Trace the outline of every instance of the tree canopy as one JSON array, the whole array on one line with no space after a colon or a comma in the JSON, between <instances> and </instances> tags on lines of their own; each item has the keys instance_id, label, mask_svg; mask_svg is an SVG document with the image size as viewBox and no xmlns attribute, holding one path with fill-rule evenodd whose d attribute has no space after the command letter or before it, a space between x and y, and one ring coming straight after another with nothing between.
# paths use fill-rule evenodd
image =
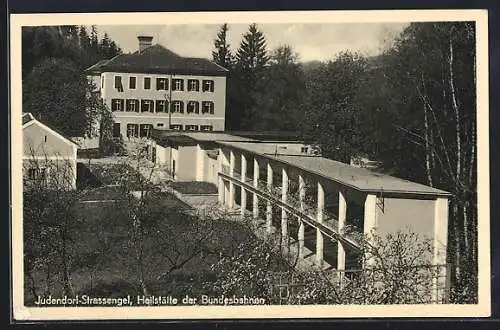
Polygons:
<instances>
[{"instance_id":1,"label":"tree canopy","mask_svg":"<svg viewBox=\"0 0 500 330\"><path fill-rule=\"evenodd\" d=\"M40 27L24 27L22 31L23 97L23 112L30 112L36 117L64 133L70 136L82 136L91 134L91 127L101 113L102 107L96 94L92 93L93 87L85 76L83 70L102 59L109 58L121 53L120 48L106 35L99 41L97 28L92 25L90 36L85 26L42 26Z\"/></svg>"}]
</instances>

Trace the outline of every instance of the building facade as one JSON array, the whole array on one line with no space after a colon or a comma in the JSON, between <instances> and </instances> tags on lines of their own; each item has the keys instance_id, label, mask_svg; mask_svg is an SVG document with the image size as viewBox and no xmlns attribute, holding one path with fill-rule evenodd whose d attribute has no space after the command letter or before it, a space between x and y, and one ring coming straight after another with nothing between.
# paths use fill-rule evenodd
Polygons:
<instances>
[{"instance_id":1,"label":"building facade","mask_svg":"<svg viewBox=\"0 0 500 330\"><path fill-rule=\"evenodd\" d=\"M86 70L88 75L104 102L112 112L115 120L114 137L149 137L153 128L192 131L223 131L225 127L226 93L226 77L228 70L206 59L181 57L160 45L152 45L152 37L139 36L139 50L131 54L121 54L109 60L100 61Z\"/></svg>"},{"instance_id":2,"label":"building facade","mask_svg":"<svg viewBox=\"0 0 500 330\"><path fill-rule=\"evenodd\" d=\"M263 141L226 134L186 133L174 135L165 134L155 137L157 162L174 163L176 173L174 179L181 181L203 181L217 184L220 207L231 213L252 218L265 228L268 234L279 233L283 243L283 251L298 250L298 258L305 259L324 269L335 269L342 273L376 265L360 263L361 243L359 237L375 234L380 237L408 230L432 242L432 266L437 270L430 299L435 302L446 302L448 294L447 240L448 228L448 202L451 194L445 191L321 157L311 153L309 147L300 143Z\"/></svg>"},{"instance_id":3,"label":"building facade","mask_svg":"<svg viewBox=\"0 0 500 330\"><path fill-rule=\"evenodd\" d=\"M35 119L30 113L25 113L23 117L23 179L24 187L28 189L35 185L41 185L48 190L71 189L76 189L77 168L77 145L72 141L48 126Z\"/></svg>"}]
</instances>

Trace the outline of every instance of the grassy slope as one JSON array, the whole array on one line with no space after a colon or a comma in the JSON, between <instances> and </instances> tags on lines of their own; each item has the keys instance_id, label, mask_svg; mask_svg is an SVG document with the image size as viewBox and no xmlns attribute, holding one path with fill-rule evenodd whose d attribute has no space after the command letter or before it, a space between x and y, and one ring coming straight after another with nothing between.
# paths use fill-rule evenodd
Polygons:
<instances>
[{"instance_id":1,"label":"grassy slope","mask_svg":"<svg viewBox=\"0 0 500 330\"><path fill-rule=\"evenodd\" d=\"M238 243L254 236L248 230L234 222L221 220L205 223L187 214L187 206L171 195L164 193L150 202L159 218L157 227L165 235L159 235L155 230L147 233L144 242L144 268L150 294L167 294L182 293L182 286L209 272L210 265L218 260L220 253L234 251ZM75 241L71 244L72 258L71 278L75 293L92 295L117 296L140 294L138 271L135 249L130 242L130 225L127 212L127 200L119 200L120 193L116 188L107 187L96 189L85 197L85 200L106 199L119 199L115 201L100 203L78 203L77 214L81 219L79 227L74 232ZM171 265L167 257L179 256L180 261L198 245L192 242L212 231L216 233L203 244L205 251L166 277L160 277ZM35 276L38 292L43 293L46 282L45 272L39 271ZM55 274L51 274L51 280L55 282L52 287L52 294L57 295L62 294L62 287ZM32 294L26 288L25 297L28 306L33 298Z\"/></svg>"}]
</instances>

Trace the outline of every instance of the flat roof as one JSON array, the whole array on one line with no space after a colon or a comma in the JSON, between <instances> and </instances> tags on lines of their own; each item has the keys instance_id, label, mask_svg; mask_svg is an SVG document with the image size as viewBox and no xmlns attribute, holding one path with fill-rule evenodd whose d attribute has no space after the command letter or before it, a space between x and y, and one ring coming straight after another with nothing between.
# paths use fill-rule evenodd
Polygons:
<instances>
[{"instance_id":1,"label":"flat roof","mask_svg":"<svg viewBox=\"0 0 500 330\"><path fill-rule=\"evenodd\" d=\"M246 141L251 142L256 140L251 138L233 135L221 132L220 133L216 132L182 132L182 134L187 136L198 141L214 142L217 141Z\"/></svg>"},{"instance_id":2,"label":"flat roof","mask_svg":"<svg viewBox=\"0 0 500 330\"><path fill-rule=\"evenodd\" d=\"M373 193L387 192L391 193L412 194L438 196L451 196L449 192L406 180L380 173L375 172L368 169L355 167L344 163L318 156L307 156L281 155L275 153L275 144L267 143L260 143L225 141L216 141L221 144L247 151L299 168L303 170L356 189L364 192Z\"/></svg>"},{"instance_id":3,"label":"flat roof","mask_svg":"<svg viewBox=\"0 0 500 330\"><path fill-rule=\"evenodd\" d=\"M222 132L200 132L178 131L164 129L164 130L155 128L153 131L153 138L158 142L168 140L172 140L186 142L193 141L204 142L227 141L239 141L252 142L256 140L250 138L233 135Z\"/></svg>"}]
</instances>

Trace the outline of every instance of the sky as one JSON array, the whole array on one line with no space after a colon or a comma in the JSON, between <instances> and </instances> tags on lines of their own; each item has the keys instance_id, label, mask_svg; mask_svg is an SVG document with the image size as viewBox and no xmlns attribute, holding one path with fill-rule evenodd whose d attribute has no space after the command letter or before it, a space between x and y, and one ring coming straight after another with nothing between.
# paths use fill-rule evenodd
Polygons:
<instances>
[{"instance_id":1,"label":"sky","mask_svg":"<svg viewBox=\"0 0 500 330\"><path fill-rule=\"evenodd\" d=\"M258 28L264 33L269 51L283 44L290 45L299 56L299 61L304 62L315 60L324 61L332 59L340 52L346 50L356 51L368 56L377 55L389 44L392 39L402 31L407 24L403 23L359 23L317 24L310 23L302 24L258 24ZM136 51L138 47L137 35L148 35L153 36L153 44L158 43L182 56L210 58L213 47L213 42L219 29L219 25L213 24L186 24L184 25L98 25L97 29L101 38L105 31L122 49L124 53ZM233 51L238 48L243 35L248 29L248 24L229 24L229 43Z\"/></svg>"}]
</instances>

